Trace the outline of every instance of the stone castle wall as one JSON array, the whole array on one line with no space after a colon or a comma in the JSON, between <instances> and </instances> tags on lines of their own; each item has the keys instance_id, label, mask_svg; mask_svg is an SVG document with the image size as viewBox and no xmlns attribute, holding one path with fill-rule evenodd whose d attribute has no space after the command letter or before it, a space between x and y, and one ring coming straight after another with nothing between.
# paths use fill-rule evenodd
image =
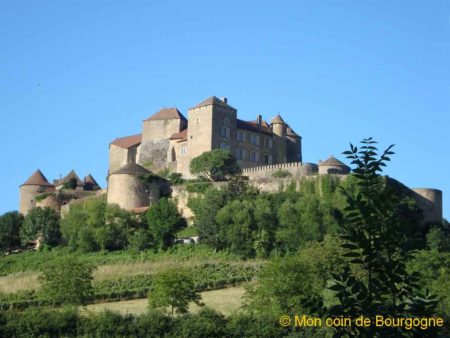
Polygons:
<instances>
[{"instance_id":1,"label":"stone castle wall","mask_svg":"<svg viewBox=\"0 0 450 338\"><path fill-rule=\"evenodd\" d=\"M318 165L311 163L293 162L295 163L288 163L269 165L253 167L254 168L247 168L243 169L243 175L248 176L250 180L265 179L273 178L273 173L280 171L286 171L290 173L294 177L300 177L318 174Z\"/></svg>"}]
</instances>

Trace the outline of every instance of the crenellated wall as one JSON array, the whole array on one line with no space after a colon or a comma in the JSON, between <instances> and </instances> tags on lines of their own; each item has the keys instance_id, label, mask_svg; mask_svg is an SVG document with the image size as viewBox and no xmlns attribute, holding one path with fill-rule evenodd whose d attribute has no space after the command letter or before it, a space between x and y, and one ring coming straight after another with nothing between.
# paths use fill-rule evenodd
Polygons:
<instances>
[{"instance_id":1,"label":"crenellated wall","mask_svg":"<svg viewBox=\"0 0 450 338\"><path fill-rule=\"evenodd\" d=\"M318 165L311 163L293 162L295 163L288 163L269 165L261 166L250 168L243 169L243 175L248 176L250 180L254 180L264 178L273 178L272 174L277 171L286 171L292 174L293 177L300 177L318 174Z\"/></svg>"}]
</instances>

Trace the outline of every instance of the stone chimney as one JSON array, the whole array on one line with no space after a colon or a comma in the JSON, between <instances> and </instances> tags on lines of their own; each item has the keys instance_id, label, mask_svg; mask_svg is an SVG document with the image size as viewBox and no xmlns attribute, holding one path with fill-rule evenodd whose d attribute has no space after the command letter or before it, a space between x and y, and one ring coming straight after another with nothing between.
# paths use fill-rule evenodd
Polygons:
<instances>
[{"instance_id":1,"label":"stone chimney","mask_svg":"<svg viewBox=\"0 0 450 338\"><path fill-rule=\"evenodd\" d=\"M225 97L222 97L219 99L225 103L228 103L228 99Z\"/></svg>"},{"instance_id":2,"label":"stone chimney","mask_svg":"<svg viewBox=\"0 0 450 338\"><path fill-rule=\"evenodd\" d=\"M262 123L262 117L263 116L259 115L257 117L257 123L258 127L261 127Z\"/></svg>"}]
</instances>

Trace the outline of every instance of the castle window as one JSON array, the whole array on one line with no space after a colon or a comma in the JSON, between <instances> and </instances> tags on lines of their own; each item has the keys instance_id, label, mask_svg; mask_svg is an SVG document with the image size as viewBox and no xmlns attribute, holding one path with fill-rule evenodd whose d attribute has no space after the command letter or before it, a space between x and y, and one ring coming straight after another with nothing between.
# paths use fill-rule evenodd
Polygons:
<instances>
[{"instance_id":1,"label":"castle window","mask_svg":"<svg viewBox=\"0 0 450 338\"><path fill-rule=\"evenodd\" d=\"M251 134L250 137L250 143L253 145L259 145L259 136L254 134Z\"/></svg>"},{"instance_id":2,"label":"castle window","mask_svg":"<svg viewBox=\"0 0 450 338\"><path fill-rule=\"evenodd\" d=\"M224 126L229 127L230 125L230 120L227 118L225 118L224 121Z\"/></svg>"},{"instance_id":3,"label":"castle window","mask_svg":"<svg viewBox=\"0 0 450 338\"><path fill-rule=\"evenodd\" d=\"M228 139L230 136L230 128L223 126L221 128L221 134L222 138Z\"/></svg>"},{"instance_id":4,"label":"castle window","mask_svg":"<svg viewBox=\"0 0 450 338\"><path fill-rule=\"evenodd\" d=\"M264 146L265 148L269 148L269 139L268 138L264 138Z\"/></svg>"},{"instance_id":5,"label":"castle window","mask_svg":"<svg viewBox=\"0 0 450 338\"><path fill-rule=\"evenodd\" d=\"M269 155L265 154L264 157L264 164L268 165L269 163Z\"/></svg>"},{"instance_id":6,"label":"castle window","mask_svg":"<svg viewBox=\"0 0 450 338\"><path fill-rule=\"evenodd\" d=\"M180 149L180 154L181 156L185 156L187 152L187 149L186 144L183 144Z\"/></svg>"},{"instance_id":7,"label":"castle window","mask_svg":"<svg viewBox=\"0 0 450 338\"><path fill-rule=\"evenodd\" d=\"M238 148L236 148L236 159L242 159L242 149Z\"/></svg>"},{"instance_id":8,"label":"castle window","mask_svg":"<svg viewBox=\"0 0 450 338\"><path fill-rule=\"evenodd\" d=\"M253 151L252 153L251 151L250 157L251 161L256 162L258 162L258 153Z\"/></svg>"},{"instance_id":9,"label":"castle window","mask_svg":"<svg viewBox=\"0 0 450 338\"><path fill-rule=\"evenodd\" d=\"M176 154L175 149L176 148L172 147L171 154L171 161L174 162L176 161Z\"/></svg>"},{"instance_id":10,"label":"castle window","mask_svg":"<svg viewBox=\"0 0 450 338\"><path fill-rule=\"evenodd\" d=\"M221 143L220 145L220 149L225 150L230 150L230 145L226 143Z\"/></svg>"}]
</instances>

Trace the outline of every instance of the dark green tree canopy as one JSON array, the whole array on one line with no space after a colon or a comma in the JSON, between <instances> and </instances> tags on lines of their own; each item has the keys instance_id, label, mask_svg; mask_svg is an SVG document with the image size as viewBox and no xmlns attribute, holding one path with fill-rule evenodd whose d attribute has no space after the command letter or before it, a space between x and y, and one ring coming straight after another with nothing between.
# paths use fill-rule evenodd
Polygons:
<instances>
[{"instance_id":1,"label":"dark green tree canopy","mask_svg":"<svg viewBox=\"0 0 450 338\"><path fill-rule=\"evenodd\" d=\"M209 152L205 152L191 161L190 168L191 173L212 181L218 181L225 180L226 178L240 173L241 171L233 155L229 151L220 149L215 149Z\"/></svg>"},{"instance_id":2,"label":"dark green tree canopy","mask_svg":"<svg viewBox=\"0 0 450 338\"><path fill-rule=\"evenodd\" d=\"M82 305L87 303L92 297L93 293L92 280L93 265L88 264L80 261L72 257L46 265L41 273L40 280L42 283L41 294L55 304L65 304Z\"/></svg>"},{"instance_id":3,"label":"dark green tree canopy","mask_svg":"<svg viewBox=\"0 0 450 338\"><path fill-rule=\"evenodd\" d=\"M0 217L0 251L3 251L13 246L20 246L20 229L22 225L24 217L16 211L12 211L4 214Z\"/></svg>"},{"instance_id":4,"label":"dark green tree canopy","mask_svg":"<svg viewBox=\"0 0 450 338\"><path fill-rule=\"evenodd\" d=\"M52 209L48 207L41 208L37 207L31 210L25 217L20 233L22 244L25 244L29 241L40 239L42 243L51 246L55 246L59 244L61 236L59 221L59 215Z\"/></svg>"}]
</instances>

